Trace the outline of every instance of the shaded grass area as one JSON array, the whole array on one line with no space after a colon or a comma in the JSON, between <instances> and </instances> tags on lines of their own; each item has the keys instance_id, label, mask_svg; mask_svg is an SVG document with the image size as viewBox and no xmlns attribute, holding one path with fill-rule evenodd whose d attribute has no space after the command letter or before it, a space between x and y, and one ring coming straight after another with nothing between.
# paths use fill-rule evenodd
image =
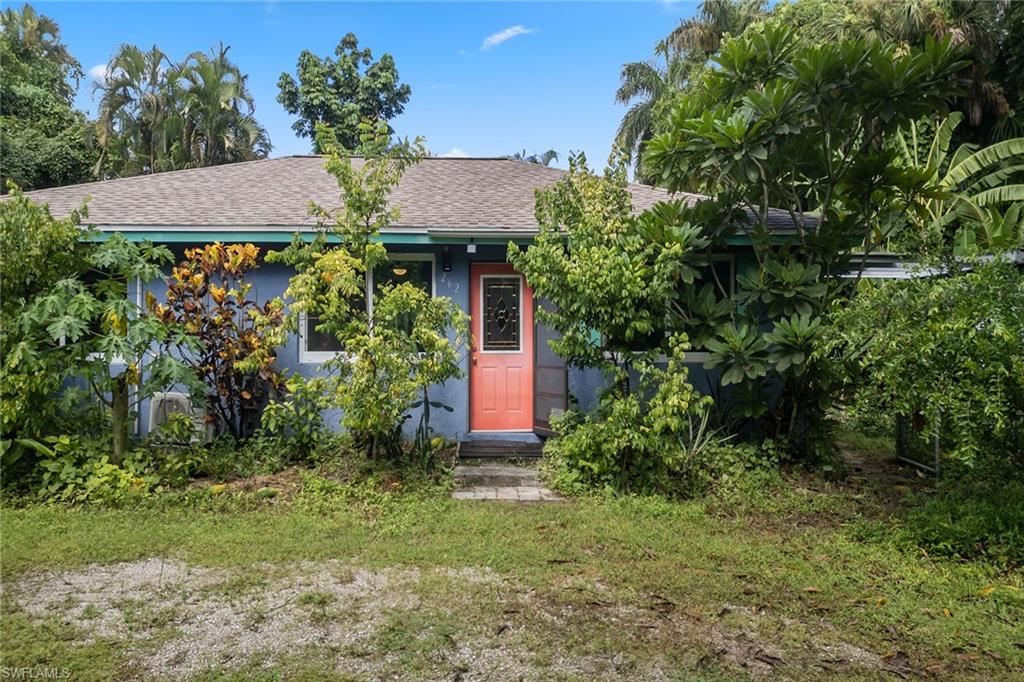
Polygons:
<instances>
[{"instance_id":1,"label":"shaded grass area","mask_svg":"<svg viewBox=\"0 0 1024 682\"><path fill-rule=\"evenodd\" d=\"M2 666L67 666L82 679L137 675L129 653L109 642L61 628L59 612L42 621L30 618L5 596L22 577L161 556L230 572L222 590L243 595L297 562L335 561L368 570L488 568L510 583L500 596L441 577L427 575L413 588L422 608L412 613L396 612L356 654L387 659L384 671L428 677L459 674L458 667L444 668L445 654L463 640L511 632L541 667L566 655L609 658L606 675L633 676L642 662L658 660L663 668L689 679L743 677L755 669L722 657L706 639L686 641L686 627L742 634L786 653L750 663L795 675L828 675L827 661L807 653L813 647L851 646L878 654L896 674L1004 676L1024 673L1024 575L1007 565L929 556L902 525L887 516L884 496L897 493L794 475L770 490L760 490L728 504L671 501L655 498L595 498L535 505L451 501L442 487L406 492L352 487L308 475L292 500L257 500L243 496L194 503L191 508L77 509L38 506L0 509L2 574L5 589ZM312 679L337 671L330 647L247 663L242 669L212 667L202 679L239 679L254 672L267 678ZM312 591L296 606L326 620L333 609L329 596ZM443 608L457 594L468 600L456 612ZM537 600L517 608L518 593Z\"/></svg>"}]
</instances>

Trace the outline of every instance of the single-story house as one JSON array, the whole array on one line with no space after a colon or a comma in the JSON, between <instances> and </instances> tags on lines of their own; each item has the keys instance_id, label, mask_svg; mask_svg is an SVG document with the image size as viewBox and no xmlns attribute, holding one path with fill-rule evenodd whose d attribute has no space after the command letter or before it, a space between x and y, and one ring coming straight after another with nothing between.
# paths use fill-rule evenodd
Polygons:
<instances>
[{"instance_id":1,"label":"single-story house","mask_svg":"<svg viewBox=\"0 0 1024 682\"><path fill-rule=\"evenodd\" d=\"M512 438L547 432L551 411L565 408L571 395L584 407L593 402L602 378L596 373L567 368L548 346L549 332L534 323L535 300L527 283L505 262L508 242L527 244L536 233L535 191L561 179L563 170L502 158L428 158L409 168L390 198L401 217L379 236L391 255L387 271L368 276L368 292L383 279L415 282L434 295L448 296L471 315L474 344L465 355L465 379L449 382L433 394L455 411L434 411L431 424L438 432L460 441ZM89 222L102 232L120 232L130 239L165 243L180 257L185 248L212 242L252 242L265 251L286 246L296 232L312 234L317 221L309 215L310 200L329 210L340 206L339 190L335 178L325 171L323 157L293 156L52 188L27 193L35 201L48 204L54 216L64 216L89 198ZM312 376L323 361L339 351L336 340L315 330L315 320L302 320L300 332L278 351L278 362L286 370ZM253 273L254 297L259 301L282 295L292 274L285 266L265 263ZM737 241L737 247L713 257L723 281L734 282L737 269L753 255ZM635 210L641 211L670 196L661 189L633 183L630 187ZM697 383L708 380L701 366L704 354L692 353L692 376ZM150 428L149 408L141 406L138 429L144 434ZM143 285L161 299L165 291L163 281ZM135 292L141 302L145 289Z\"/></svg>"}]
</instances>

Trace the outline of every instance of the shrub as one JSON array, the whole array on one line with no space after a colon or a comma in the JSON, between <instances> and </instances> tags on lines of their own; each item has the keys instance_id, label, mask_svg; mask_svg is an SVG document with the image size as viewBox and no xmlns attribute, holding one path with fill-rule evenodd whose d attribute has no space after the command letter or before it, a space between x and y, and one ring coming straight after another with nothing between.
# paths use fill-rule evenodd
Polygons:
<instances>
[{"instance_id":1,"label":"shrub","mask_svg":"<svg viewBox=\"0 0 1024 682\"><path fill-rule=\"evenodd\" d=\"M270 400L261 417L261 434L276 445L288 460L308 460L317 449L325 435L325 423L323 411L329 405L326 397L327 379L321 377L307 378L294 374L284 383L285 395Z\"/></svg>"},{"instance_id":2,"label":"shrub","mask_svg":"<svg viewBox=\"0 0 1024 682\"><path fill-rule=\"evenodd\" d=\"M632 211L624 168L620 165L599 176L588 171L584 157L572 157L566 178L537 196L539 236L524 252L511 243L507 259L526 276L536 296L552 303L536 311L539 321L559 333L550 347L572 366L600 368L606 382L595 411L587 415L569 413L553 423L557 436L548 441L544 451L552 460L557 485L565 489L608 488L625 491L667 490L703 443L689 440L695 423L707 424L701 417L709 400L699 398L689 382L682 356L689 347L686 335L668 337L665 333L665 302L680 280L691 281L696 271L690 264L691 252L702 244L699 233L675 221L680 217L667 205L661 205L679 242L664 249L645 239ZM668 354L667 368L658 367L658 354Z\"/></svg>"},{"instance_id":3,"label":"shrub","mask_svg":"<svg viewBox=\"0 0 1024 682\"><path fill-rule=\"evenodd\" d=\"M261 306L248 297L253 285L244 278L256 265L260 250L252 244L234 244L226 246L216 243L185 251L186 259L173 268L164 304L151 297L148 301L149 308L163 324L181 328L191 337L182 349L181 338L168 338L164 347L176 349L180 359L194 374L201 400L207 406L209 418L236 439L249 437L259 423L252 417L268 399L270 392L283 386L283 377L276 368L273 350L276 330L284 324L281 301L269 301Z\"/></svg>"},{"instance_id":4,"label":"shrub","mask_svg":"<svg viewBox=\"0 0 1024 682\"><path fill-rule=\"evenodd\" d=\"M637 390L627 393L617 389L618 384L603 392L595 412L585 416L571 411L553 421L556 437L549 440L544 451L550 460L556 486L572 493L594 488L636 492L658 491L679 493L692 492L696 486L697 470L717 439L707 428L706 404L711 399L699 397L688 381L687 369L683 363L687 343L684 336L674 338L667 367L662 369L652 363L640 366Z\"/></svg>"},{"instance_id":5,"label":"shrub","mask_svg":"<svg viewBox=\"0 0 1024 682\"><path fill-rule=\"evenodd\" d=\"M83 272L85 246L79 240L86 235L78 223L87 213L84 206L64 219L54 219L46 206L37 204L9 184L10 196L0 204L0 310L0 468L6 484L23 480L30 470L32 450L18 443L18 439L39 439L52 433L51 428L58 415L58 402L53 399L58 392L70 358L69 350L53 342L43 324L23 324L23 312L41 296L51 291L58 281Z\"/></svg>"},{"instance_id":6,"label":"shrub","mask_svg":"<svg viewBox=\"0 0 1024 682\"><path fill-rule=\"evenodd\" d=\"M325 167L336 177L344 199L343 208L333 212L315 206L314 211L320 221L315 239L309 245L296 238L290 248L267 258L294 266L298 272L290 281L286 296L293 301L288 324L294 328L301 313L317 317L317 331L335 336L345 351L322 366L331 373L323 384L325 404L342 411L342 423L357 446L370 458L386 457L395 460L405 454L401 428L418 401L423 407L441 406L429 398L429 387L462 375L459 354L468 334L468 318L449 298L433 297L409 283L383 287L373 300L373 320L369 316L365 274L388 261L385 247L373 239L399 215L397 209L388 205L388 197L406 169L424 154L423 142L393 144L386 124L364 126L360 151L367 160L357 168L346 154L331 153ZM428 436L417 438L418 460L429 459L433 452ZM286 407L275 408L274 423L288 431ZM429 435L429 425L421 423L418 434ZM328 235L339 240L337 245L329 243Z\"/></svg>"},{"instance_id":7,"label":"shrub","mask_svg":"<svg viewBox=\"0 0 1024 682\"><path fill-rule=\"evenodd\" d=\"M863 285L855 298L832 313L834 326L827 346L846 363L852 396L858 413L876 415L879 420L897 414L920 414L926 423L921 431L925 438L939 430L950 457L968 466L988 467L987 458L1003 464L1001 476L1021 472L1024 462L1024 275L1011 263L999 260L975 264L975 269L945 276Z\"/></svg>"},{"instance_id":8,"label":"shrub","mask_svg":"<svg viewBox=\"0 0 1024 682\"><path fill-rule=\"evenodd\" d=\"M100 502L116 502L144 493L157 482L157 478L126 460L122 465L113 464L108 449L94 441L63 435L46 437L43 443L38 443L33 446L40 456L36 470L39 477L36 492L38 498L71 503Z\"/></svg>"}]
</instances>

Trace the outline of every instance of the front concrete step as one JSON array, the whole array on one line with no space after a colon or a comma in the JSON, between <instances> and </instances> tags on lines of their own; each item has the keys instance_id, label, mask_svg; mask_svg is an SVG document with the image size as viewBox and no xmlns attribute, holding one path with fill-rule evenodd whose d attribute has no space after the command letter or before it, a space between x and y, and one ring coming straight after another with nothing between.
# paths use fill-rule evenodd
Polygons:
<instances>
[{"instance_id":1,"label":"front concrete step","mask_svg":"<svg viewBox=\"0 0 1024 682\"><path fill-rule=\"evenodd\" d=\"M535 469L520 467L486 464L478 466L469 466L461 465L456 467L453 474L455 485L460 488L499 488L537 487L540 485L538 473Z\"/></svg>"},{"instance_id":2,"label":"front concrete step","mask_svg":"<svg viewBox=\"0 0 1024 682\"><path fill-rule=\"evenodd\" d=\"M462 440L459 444L458 454L461 459L485 459L489 458L506 459L513 459L517 458L530 459L539 458L542 453L542 443L538 440L534 442L527 442L516 440L482 440Z\"/></svg>"}]
</instances>

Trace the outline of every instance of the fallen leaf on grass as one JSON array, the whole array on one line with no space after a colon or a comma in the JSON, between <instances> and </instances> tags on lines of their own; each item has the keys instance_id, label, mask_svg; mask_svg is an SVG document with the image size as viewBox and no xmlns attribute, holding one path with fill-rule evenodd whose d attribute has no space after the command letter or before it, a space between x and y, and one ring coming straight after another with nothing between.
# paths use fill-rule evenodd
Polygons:
<instances>
[{"instance_id":1,"label":"fallen leaf on grass","mask_svg":"<svg viewBox=\"0 0 1024 682\"><path fill-rule=\"evenodd\" d=\"M887 601L886 597L882 596L878 596L876 600L876 608L883 606L886 602Z\"/></svg>"},{"instance_id":2,"label":"fallen leaf on grass","mask_svg":"<svg viewBox=\"0 0 1024 682\"><path fill-rule=\"evenodd\" d=\"M993 593L996 589L996 587L990 584L980 590L979 591L979 596L985 597Z\"/></svg>"},{"instance_id":3,"label":"fallen leaf on grass","mask_svg":"<svg viewBox=\"0 0 1024 682\"><path fill-rule=\"evenodd\" d=\"M947 608L943 608L943 613L946 618L951 618L952 616L952 612Z\"/></svg>"},{"instance_id":4,"label":"fallen leaf on grass","mask_svg":"<svg viewBox=\"0 0 1024 682\"><path fill-rule=\"evenodd\" d=\"M903 679L907 679L910 673L915 672L911 666L909 656L904 652L900 651L896 651L881 656L885 665L883 669L898 676Z\"/></svg>"},{"instance_id":5,"label":"fallen leaf on grass","mask_svg":"<svg viewBox=\"0 0 1024 682\"><path fill-rule=\"evenodd\" d=\"M964 661L974 662L979 660L980 658L977 654L966 652L957 655L957 658Z\"/></svg>"},{"instance_id":6,"label":"fallen leaf on grass","mask_svg":"<svg viewBox=\"0 0 1024 682\"><path fill-rule=\"evenodd\" d=\"M804 592L811 593L818 593L822 592L821 588L811 586L813 587L807 587L803 589Z\"/></svg>"}]
</instances>

